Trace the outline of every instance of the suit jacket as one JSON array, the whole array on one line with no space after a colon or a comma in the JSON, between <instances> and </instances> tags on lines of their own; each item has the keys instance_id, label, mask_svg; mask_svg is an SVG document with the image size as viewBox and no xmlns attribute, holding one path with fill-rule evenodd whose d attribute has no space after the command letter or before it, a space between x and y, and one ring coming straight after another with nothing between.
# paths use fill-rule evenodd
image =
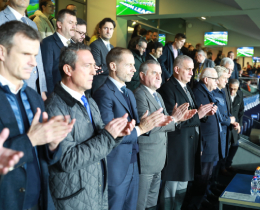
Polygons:
<instances>
[{"instance_id":1,"label":"suit jacket","mask_svg":"<svg viewBox=\"0 0 260 210\"><path fill-rule=\"evenodd\" d=\"M94 93L93 98L96 102L99 108L103 122L106 124L110 122L114 118L122 117L126 112L129 115L128 120L135 119L137 124L139 124L139 117L138 117L136 101L133 94L131 90L128 89L128 91L133 113L129 109L128 105L123 95L108 77L104 84ZM137 138L137 133L135 128L130 135L124 137L121 143L116 147L112 151L107 157L108 173L108 186L116 186L120 185L123 181L127 173L128 168L130 164L132 153L132 149L134 145L137 146L137 151L138 153Z\"/></svg>"},{"instance_id":2,"label":"suit jacket","mask_svg":"<svg viewBox=\"0 0 260 210\"><path fill-rule=\"evenodd\" d=\"M162 180L169 181L190 181L194 179L194 173L200 174L200 152L201 152L199 140L199 134L196 132L195 127L200 126L200 120L197 113L192 118L176 126L175 131L168 133L168 157L167 164L164 168L162 172ZM164 101L167 112L170 113L177 102L179 106L184 103L189 103L189 99L181 86L177 80L172 76L169 81L164 84L158 91L161 95ZM195 99L190 87L187 87L195 104Z\"/></svg>"},{"instance_id":3,"label":"suit jacket","mask_svg":"<svg viewBox=\"0 0 260 210\"><path fill-rule=\"evenodd\" d=\"M42 59L41 48L40 48L37 56L36 57L37 66L35 67L31 73L30 78L27 80L25 80L29 87L30 87L36 91L38 92L37 90L36 81L39 77L39 82L40 92L47 92L47 88L45 75L43 67L43 63ZM10 21L16 20L16 18L8 7L6 7L6 9L0 12L0 25ZM28 25L38 31L36 24L28 18L26 18Z\"/></svg>"},{"instance_id":4,"label":"suit jacket","mask_svg":"<svg viewBox=\"0 0 260 210\"><path fill-rule=\"evenodd\" d=\"M230 77L230 79L238 79L239 75L237 63L235 61L234 64L234 68L232 73Z\"/></svg>"},{"instance_id":5,"label":"suit jacket","mask_svg":"<svg viewBox=\"0 0 260 210\"><path fill-rule=\"evenodd\" d=\"M172 44L174 43L167 43L163 49L163 53L161 57L158 60L161 65L162 71L162 84L164 84L167 80L168 79L172 76L173 72L174 57L173 49L172 48ZM178 51L178 56L183 54L179 49Z\"/></svg>"},{"instance_id":6,"label":"suit jacket","mask_svg":"<svg viewBox=\"0 0 260 210\"><path fill-rule=\"evenodd\" d=\"M145 62L145 57L140 55L140 52L137 50L131 50L132 53L134 57L135 63L134 67L135 65L136 73L135 71L131 81L130 82L126 82L126 87L131 90L134 91L139 85L140 84L139 69L141 65L141 64Z\"/></svg>"},{"instance_id":7,"label":"suit jacket","mask_svg":"<svg viewBox=\"0 0 260 210\"><path fill-rule=\"evenodd\" d=\"M172 122L166 126L162 127L157 127L151 130L147 135L138 136L139 150L140 170L141 174L151 174L160 173L163 168L165 164L166 157L167 141L167 132L174 131L175 129L175 124L176 123ZM141 118L147 109L150 114L159 109L160 106L154 97L147 89L142 83L134 93L136 100L139 118ZM158 92L157 94L159 99L162 105L164 115L168 115L162 98Z\"/></svg>"},{"instance_id":8,"label":"suit jacket","mask_svg":"<svg viewBox=\"0 0 260 210\"><path fill-rule=\"evenodd\" d=\"M232 112L233 107L232 106L232 102L229 89L229 84L226 84L226 87L223 89L225 93L226 102L228 110L228 112L230 113L230 117ZM231 139L233 139L233 134L232 130L234 129L232 125L229 125L228 128L228 133L229 133L227 141L229 145L231 143Z\"/></svg>"},{"instance_id":9,"label":"suit jacket","mask_svg":"<svg viewBox=\"0 0 260 210\"><path fill-rule=\"evenodd\" d=\"M195 75L195 73L197 69L198 68L200 63L196 62L193 70L193 75L191 80L190 83L191 88L195 87L195 85L196 85L198 81L194 79ZM214 68L215 66L215 64L212 60L205 58L204 63L201 65L203 65L203 69L208 68Z\"/></svg>"},{"instance_id":10,"label":"suit jacket","mask_svg":"<svg viewBox=\"0 0 260 210\"><path fill-rule=\"evenodd\" d=\"M59 64L60 52L61 50L64 46L61 40L57 34L57 31L56 33L43 39L41 44L42 54L43 63L45 71L47 81L48 95L50 95L54 90L55 84L60 81L61 81L61 76L59 70Z\"/></svg>"},{"instance_id":11,"label":"suit jacket","mask_svg":"<svg viewBox=\"0 0 260 210\"><path fill-rule=\"evenodd\" d=\"M106 57L109 51L108 50L101 38L98 38L98 39L91 43L90 45L91 51L95 60L97 66L101 66L103 73L98 75L94 76L94 78L92 86L92 94L104 83L107 78L109 74L109 70L106 63ZM113 47L114 46L110 44L110 48L112 49Z\"/></svg>"},{"instance_id":12,"label":"suit jacket","mask_svg":"<svg viewBox=\"0 0 260 210\"><path fill-rule=\"evenodd\" d=\"M200 130L201 144L201 149L202 153L201 160L203 162L211 162L218 161L219 159L219 154L218 150L219 146L219 123L216 114L212 116L208 116L208 118L206 122L201 122ZM196 101L197 106L208 104L212 102L213 102L210 98L208 93L202 86L203 82L198 82L194 88L193 91Z\"/></svg>"},{"instance_id":13,"label":"suit jacket","mask_svg":"<svg viewBox=\"0 0 260 210\"><path fill-rule=\"evenodd\" d=\"M231 112L232 116L234 116L235 117L237 122L242 126L242 122L244 113L244 109L243 92L240 90L238 90L237 93L236 97L235 97L233 102L232 103L232 107ZM239 138L239 135L235 129L233 127L232 132L231 143L235 143L236 144Z\"/></svg>"},{"instance_id":14,"label":"suit jacket","mask_svg":"<svg viewBox=\"0 0 260 210\"><path fill-rule=\"evenodd\" d=\"M8 138L4 144L4 147L19 151L23 151L24 155L19 161L16 165L14 170L10 171L7 175L4 176L0 187L0 209L7 209L18 210L22 209L24 201L25 195L23 190L24 188L26 193L27 173L24 164L28 163L33 161L32 145L26 133L21 135L18 126L14 113L6 96L1 87L0 89L0 98L2 103L0 103L0 130L6 127L10 129L10 134ZM48 166L52 165L58 161L61 155L61 148L59 147L54 154L50 154L47 144L42 146L37 146L38 160L39 160L41 179L41 193L40 202L44 210L55 210L55 208L51 196L49 188L49 177ZM33 114L35 114L38 106L44 113L44 106L43 102L41 98L35 91L28 87L24 90L28 98ZM39 120L42 121L42 116Z\"/></svg>"},{"instance_id":15,"label":"suit jacket","mask_svg":"<svg viewBox=\"0 0 260 210\"><path fill-rule=\"evenodd\" d=\"M151 53L147 54L146 58L146 62L148 60L154 60L158 62L158 60L155 60L154 57L153 57L149 54Z\"/></svg>"}]
</instances>

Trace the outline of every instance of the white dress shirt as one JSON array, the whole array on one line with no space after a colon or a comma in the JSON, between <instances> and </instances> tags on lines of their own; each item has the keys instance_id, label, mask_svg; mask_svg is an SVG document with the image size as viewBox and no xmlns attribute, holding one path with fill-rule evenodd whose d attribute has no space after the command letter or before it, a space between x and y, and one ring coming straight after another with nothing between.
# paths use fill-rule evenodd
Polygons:
<instances>
[{"instance_id":1,"label":"white dress shirt","mask_svg":"<svg viewBox=\"0 0 260 210\"><path fill-rule=\"evenodd\" d=\"M127 86L119 82L113 78L109 76L107 77L114 83L112 84L116 84L115 85L122 94L124 92L120 89L124 86ZM137 137L139 137L141 132L139 126L135 126L136 131L137 133Z\"/></svg>"},{"instance_id":2,"label":"white dress shirt","mask_svg":"<svg viewBox=\"0 0 260 210\"><path fill-rule=\"evenodd\" d=\"M84 104L82 100L81 99L81 98L83 95L71 89L61 82L62 83L60 83L62 88L67 92L75 99L78 101L84 106Z\"/></svg>"},{"instance_id":3,"label":"white dress shirt","mask_svg":"<svg viewBox=\"0 0 260 210\"><path fill-rule=\"evenodd\" d=\"M60 38L62 42L65 47L68 47L68 43L67 42L71 40L69 39L68 39L63 36L57 32L56 32L59 37Z\"/></svg>"},{"instance_id":4,"label":"white dress shirt","mask_svg":"<svg viewBox=\"0 0 260 210\"><path fill-rule=\"evenodd\" d=\"M24 13L24 15L22 15L14 9L8 5L7 7L9 8L17 20L23 22L21 19L22 17L26 17ZM27 24L28 26L28 23Z\"/></svg>"},{"instance_id":5,"label":"white dress shirt","mask_svg":"<svg viewBox=\"0 0 260 210\"><path fill-rule=\"evenodd\" d=\"M16 95L20 90L22 88L24 83L22 79L21 82L20 86L18 90L16 90L16 86L4 77L1 75L0 76L0 82L2 85L3 86L7 85L12 93Z\"/></svg>"},{"instance_id":6,"label":"white dress shirt","mask_svg":"<svg viewBox=\"0 0 260 210\"><path fill-rule=\"evenodd\" d=\"M231 96L231 100L233 104L235 98L237 95L236 93L233 97L231 94L230 98Z\"/></svg>"},{"instance_id":7,"label":"white dress shirt","mask_svg":"<svg viewBox=\"0 0 260 210\"><path fill-rule=\"evenodd\" d=\"M152 53L149 54L158 62L157 58L152 55Z\"/></svg>"},{"instance_id":8,"label":"white dress shirt","mask_svg":"<svg viewBox=\"0 0 260 210\"><path fill-rule=\"evenodd\" d=\"M107 48L108 44L111 51L111 49L110 42L105 40L100 37L103 42Z\"/></svg>"}]
</instances>

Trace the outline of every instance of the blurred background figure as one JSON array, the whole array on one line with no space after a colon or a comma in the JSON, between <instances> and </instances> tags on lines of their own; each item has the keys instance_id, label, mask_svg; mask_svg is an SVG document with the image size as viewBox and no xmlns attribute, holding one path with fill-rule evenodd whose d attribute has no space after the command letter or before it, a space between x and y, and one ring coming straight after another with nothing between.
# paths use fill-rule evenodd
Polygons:
<instances>
[{"instance_id":1,"label":"blurred background figure","mask_svg":"<svg viewBox=\"0 0 260 210\"><path fill-rule=\"evenodd\" d=\"M4 10L6 8L8 0L0 0L0 11Z\"/></svg>"},{"instance_id":2,"label":"blurred background figure","mask_svg":"<svg viewBox=\"0 0 260 210\"><path fill-rule=\"evenodd\" d=\"M94 30L93 34L90 39L89 44L90 44L99 38L100 34L99 31L99 27L100 21L96 26Z\"/></svg>"},{"instance_id":3,"label":"blurred background figure","mask_svg":"<svg viewBox=\"0 0 260 210\"><path fill-rule=\"evenodd\" d=\"M77 7L73 4L69 4L66 6L66 10L67 9L74 11L77 17Z\"/></svg>"}]
</instances>

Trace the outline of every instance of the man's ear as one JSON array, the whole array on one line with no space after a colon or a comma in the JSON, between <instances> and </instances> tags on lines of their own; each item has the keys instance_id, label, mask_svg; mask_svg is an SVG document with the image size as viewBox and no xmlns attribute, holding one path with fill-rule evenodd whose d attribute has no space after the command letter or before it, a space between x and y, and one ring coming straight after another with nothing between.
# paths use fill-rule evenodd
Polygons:
<instances>
[{"instance_id":1,"label":"man's ear","mask_svg":"<svg viewBox=\"0 0 260 210\"><path fill-rule=\"evenodd\" d=\"M63 70L66 75L71 77L72 76L71 73L73 70L71 66L67 64L66 63L63 67Z\"/></svg>"},{"instance_id":2,"label":"man's ear","mask_svg":"<svg viewBox=\"0 0 260 210\"><path fill-rule=\"evenodd\" d=\"M145 78L145 74L143 72L139 72L139 73L140 78L143 82Z\"/></svg>"},{"instance_id":3,"label":"man's ear","mask_svg":"<svg viewBox=\"0 0 260 210\"><path fill-rule=\"evenodd\" d=\"M7 52L6 48L2 45L0 45L0 61L5 61L5 57L7 53Z\"/></svg>"},{"instance_id":4,"label":"man's ear","mask_svg":"<svg viewBox=\"0 0 260 210\"><path fill-rule=\"evenodd\" d=\"M115 72L116 72L117 68L116 63L114 62L110 62L109 65L110 69Z\"/></svg>"},{"instance_id":5,"label":"man's ear","mask_svg":"<svg viewBox=\"0 0 260 210\"><path fill-rule=\"evenodd\" d=\"M155 54L155 49L153 49L151 50L152 54Z\"/></svg>"},{"instance_id":6,"label":"man's ear","mask_svg":"<svg viewBox=\"0 0 260 210\"><path fill-rule=\"evenodd\" d=\"M174 69L173 69L176 74L179 74L179 67L177 66L175 66Z\"/></svg>"},{"instance_id":7,"label":"man's ear","mask_svg":"<svg viewBox=\"0 0 260 210\"><path fill-rule=\"evenodd\" d=\"M59 21L56 22L57 28L61 29L62 25L63 24Z\"/></svg>"}]
</instances>

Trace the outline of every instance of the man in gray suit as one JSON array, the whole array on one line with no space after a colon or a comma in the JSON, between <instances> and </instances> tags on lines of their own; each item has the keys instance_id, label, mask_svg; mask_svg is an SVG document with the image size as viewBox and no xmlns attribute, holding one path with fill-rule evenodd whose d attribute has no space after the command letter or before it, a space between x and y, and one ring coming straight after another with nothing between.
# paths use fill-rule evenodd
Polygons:
<instances>
[{"instance_id":1,"label":"man in gray suit","mask_svg":"<svg viewBox=\"0 0 260 210\"><path fill-rule=\"evenodd\" d=\"M161 178L161 171L165 165L167 142L167 131L175 131L175 123L188 120L198 111L194 110L188 110L189 103L185 103L177 108L177 103L174 108L171 115L174 121L163 127L156 127L153 129L146 135L139 136L138 140L139 146L140 169L139 182L139 188L137 210L145 210L143 209L155 210L157 202ZM140 86L136 90L134 94L136 99L139 118L148 110L150 114L162 107L165 115L168 115L163 101L159 93L155 91L160 88L162 80L161 77L162 71L159 63L154 60L149 60L140 65Z\"/></svg>"},{"instance_id":2,"label":"man in gray suit","mask_svg":"<svg viewBox=\"0 0 260 210\"><path fill-rule=\"evenodd\" d=\"M99 30L100 36L97 40L90 44L91 52L92 53L95 60L97 66L101 67L101 70L97 71L97 75L94 78L92 86L92 94L104 83L108 76L109 72L106 62L106 57L108 53L113 47L113 45L111 45L109 41L112 37L114 30L116 26L115 22L110 18L105 18L100 22L99 26Z\"/></svg>"},{"instance_id":3,"label":"man in gray suit","mask_svg":"<svg viewBox=\"0 0 260 210\"><path fill-rule=\"evenodd\" d=\"M29 0L24 1L10 0L9 0L9 4L6 8L6 9L0 12L0 25L13 20L17 20L23 22L37 30L38 30L36 25L35 23L25 16L25 11L29 4ZM41 94L43 100L46 100L46 96L45 92L47 92L47 89L45 75L43 67L41 52L39 48L39 52L36 58L37 66L33 68L33 70L31 73L30 78L26 81L27 85L36 91Z\"/></svg>"},{"instance_id":4,"label":"man in gray suit","mask_svg":"<svg viewBox=\"0 0 260 210\"><path fill-rule=\"evenodd\" d=\"M193 74L190 84L191 82L191 88L195 87L195 85L199 80L199 76L203 69L204 70L206 68L213 68L215 67L215 63L211 60L206 58L205 52L202 50L198 50L197 53L197 62L193 70Z\"/></svg>"}]
</instances>

